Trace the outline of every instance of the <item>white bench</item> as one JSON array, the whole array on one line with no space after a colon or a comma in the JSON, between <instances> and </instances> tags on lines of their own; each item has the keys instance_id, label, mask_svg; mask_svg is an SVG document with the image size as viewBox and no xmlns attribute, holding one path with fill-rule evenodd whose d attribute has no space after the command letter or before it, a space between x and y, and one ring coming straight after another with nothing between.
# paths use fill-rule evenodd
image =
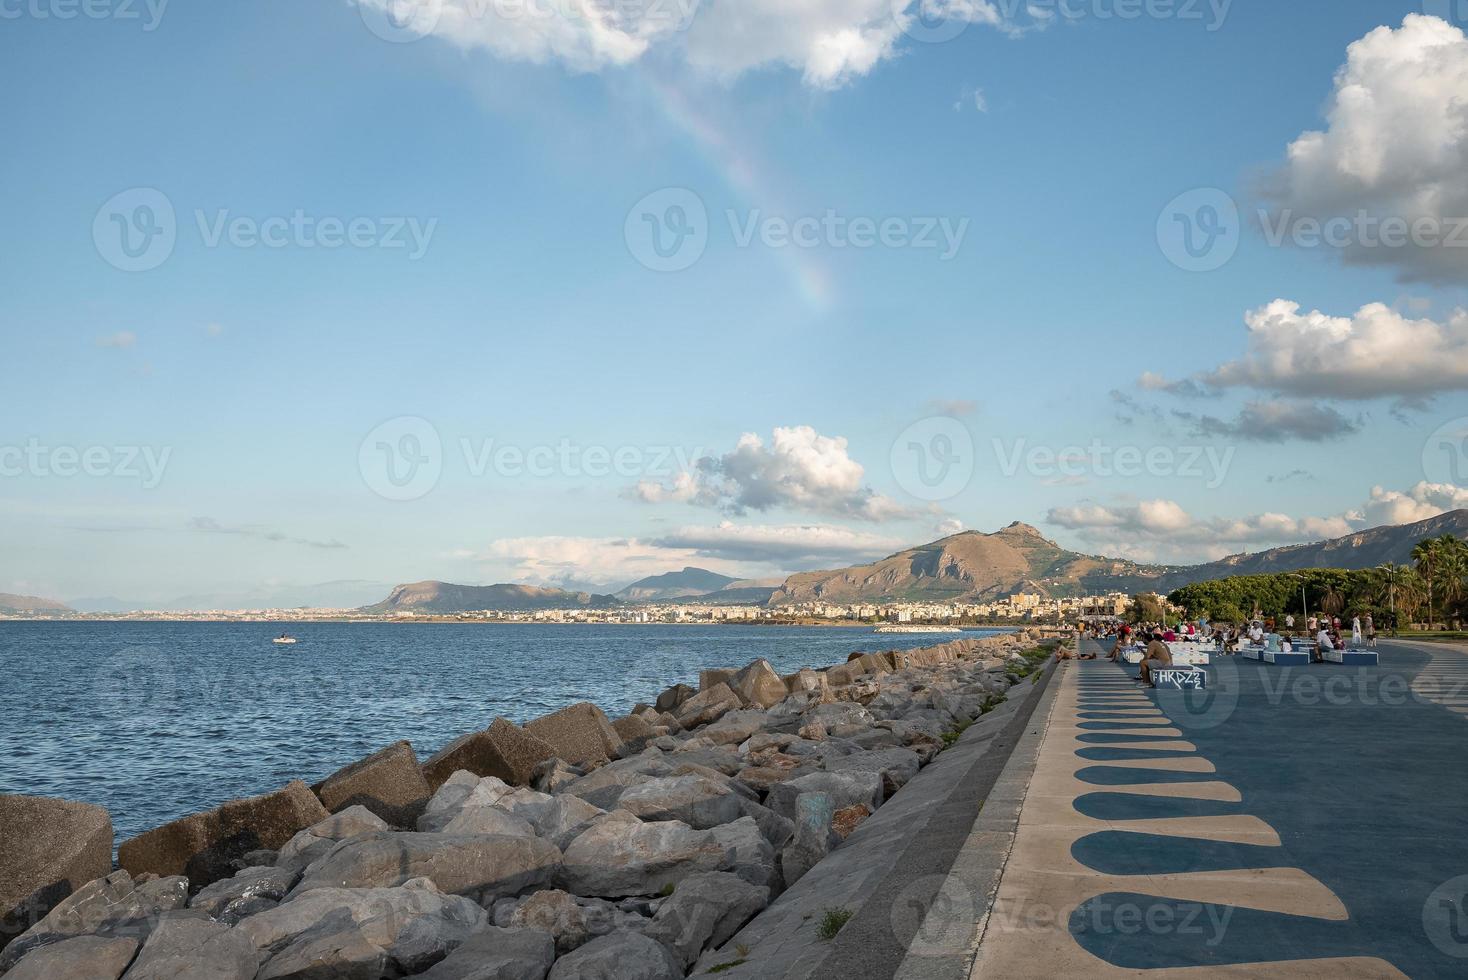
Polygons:
<instances>
[{"instance_id":1,"label":"white bench","mask_svg":"<svg viewBox=\"0 0 1468 980\"><path fill-rule=\"evenodd\" d=\"M1327 662L1352 666L1379 666L1379 656L1376 651L1355 649L1331 649L1323 652L1323 659Z\"/></svg>"}]
</instances>

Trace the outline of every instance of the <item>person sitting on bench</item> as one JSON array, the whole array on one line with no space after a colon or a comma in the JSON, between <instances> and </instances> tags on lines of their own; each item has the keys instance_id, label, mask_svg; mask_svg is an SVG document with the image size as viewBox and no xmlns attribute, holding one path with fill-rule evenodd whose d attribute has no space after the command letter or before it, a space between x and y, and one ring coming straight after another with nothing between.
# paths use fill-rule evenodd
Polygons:
<instances>
[{"instance_id":1,"label":"person sitting on bench","mask_svg":"<svg viewBox=\"0 0 1468 980\"><path fill-rule=\"evenodd\" d=\"M1155 687L1152 677L1152 670L1157 668L1170 667L1172 663L1172 657L1170 649L1163 640L1162 634L1154 633L1144 652L1144 658L1141 663L1139 682L1146 687Z\"/></svg>"},{"instance_id":2,"label":"person sitting on bench","mask_svg":"<svg viewBox=\"0 0 1468 980\"><path fill-rule=\"evenodd\" d=\"M1324 654L1328 651L1332 651L1336 649L1329 630L1323 627L1318 631L1316 647L1312 661L1318 663L1325 662Z\"/></svg>"}]
</instances>

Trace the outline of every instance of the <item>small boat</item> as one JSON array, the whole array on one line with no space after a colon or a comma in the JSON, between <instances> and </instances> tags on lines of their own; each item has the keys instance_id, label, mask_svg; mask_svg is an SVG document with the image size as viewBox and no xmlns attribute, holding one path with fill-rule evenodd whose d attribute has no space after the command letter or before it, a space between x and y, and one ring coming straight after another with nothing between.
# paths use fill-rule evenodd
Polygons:
<instances>
[{"instance_id":1,"label":"small boat","mask_svg":"<svg viewBox=\"0 0 1468 980\"><path fill-rule=\"evenodd\" d=\"M279 645L291 645L298 642L295 638L283 634L282 636L275 638L272 642Z\"/></svg>"}]
</instances>

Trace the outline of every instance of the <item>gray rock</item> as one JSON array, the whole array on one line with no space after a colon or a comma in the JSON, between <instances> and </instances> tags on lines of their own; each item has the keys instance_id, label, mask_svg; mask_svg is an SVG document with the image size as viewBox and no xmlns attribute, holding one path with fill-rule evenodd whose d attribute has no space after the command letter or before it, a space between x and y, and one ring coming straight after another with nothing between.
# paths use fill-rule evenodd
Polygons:
<instances>
[{"instance_id":1,"label":"gray rock","mask_svg":"<svg viewBox=\"0 0 1468 980\"><path fill-rule=\"evenodd\" d=\"M714 828L708 832L720 844L728 849L724 866L716 870L729 870L749 883L759 886L772 886L775 882L775 851L753 818L744 817L736 821Z\"/></svg>"},{"instance_id":2,"label":"gray rock","mask_svg":"<svg viewBox=\"0 0 1468 980\"><path fill-rule=\"evenodd\" d=\"M337 978L344 980L371 980L417 974L438 962L488 925L485 911L467 898L444 895L427 879L415 879L398 888L320 888L301 895L276 908L245 919L237 928L268 958L258 974L259 980Z\"/></svg>"},{"instance_id":3,"label":"gray rock","mask_svg":"<svg viewBox=\"0 0 1468 980\"><path fill-rule=\"evenodd\" d=\"M593 941L557 961L549 974L549 980L682 980L684 973L670 951L660 943L634 932L619 932Z\"/></svg>"},{"instance_id":4,"label":"gray rock","mask_svg":"<svg viewBox=\"0 0 1468 980\"><path fill-rule=\"evenodd\" d=\"M745 703L766 708L772 707L785 699L789 692L785 682L767 660L760 659L751 663L728 680L728 685Z\"/></svg>"},{"instance_id":5,"label":"gray rock","mask_svg":"<svg viewBox=\"0 0 1468 980\"><path fill-rule=\"evenodd\" d=\"M638 914L623 910L607 902L592 898L577 898L561 890L544 890L524 899L510 916L509 923L512 927L535 928L549 933L554 937L557 952L563 955L598 937L623 929L641 932L649 921Z\"/></svg>"},{"instance_id":6,"label":"gray rock","mask_svg":"<svg viewBox=\"0 0 1468 980\"><path fill-rule=\"evenodd\" d=\"M431 794L413 747L406 741L401 741L339 770L313 788L327 810L335 813L357 805L362 805L392 826L411 827Z\"/></svg>"},{"instance_id":7,"label":"gray rock","mask_svg":"<svg viewBox=\"0 0 1468 980\"><path fill-rule=\"evenodd\" d=\"M829 704L820 704L806 711L804 716L806 724L821 724L828 730L840 725L857 725L867 728L873 727L876 719L860 705L849 702L838 702Z\"/></svg>"},{"instance_id":8,"label":"gray rock","mask_svg":"<svg viewBox=\"0 0 1468 980\"><path fill-rule=\"evenodd\" d=\"M427 972L419 975L415 980L545 980L555 958L555 943L549 934L537 929L508 929L489 926L469 939Z\"/></svg>"},{"instance_id":9,"label":"gray rock","mask_svg":"<svg viewBox=\"0 0 1468 980\"><path fill-rule=\"evenodd\" d=\"M106 876L112 869L113 828L107 811L97 806L51 798L0 794L0 946L30 927L64 898L87 883Z\"/></svg>"},{"instance_id":10,"label":"gray rock","mask_svg":"<svg viewBox=\"0 0 1468 980\"><path fill-rule=\"evenodd\" d=\"M641 755L609 764L575 781L565 788L563 793L578 797L603 810L613 809L625 791L651 777L670 775L673 767L657 752L645 752Z\"/></svg>"},{"instance_id":11,"label":"gray rock","mask_svg":"<svg viewBox=\"0 0 1468 980\"><path fill-rule=\"evenodd\" d=\"M692 876L679 883L671 897L660 906L645 934L666 946L673 952L685 973L706 948L716 948L732 938L745 923L769 904L770 889L751 885L733 874L710 873Z\"/></svg>"},{"instance_id":12,"label":"gray rock","mask_svg":"<svg viewBox=\"0 0 1468 980\"><path fill-rule=\"evenodd\" d=\"M557 756L575 765L603 762L616 756L621 746L621 740L604 713L590 702L581 702L530 722L523 727L525 732L549 745Z\"/></svg>"},{"instance_id":13,"label":"gray rock","mask_svg":"<svg viewBox=\"0 0 1468 980\"><path fill-rule=\"evenodd\" d=\"M275 862L276 867L298 873L331 850L339 841L365 834L389 829L386 822L363 806L357 805L330 816L297 833L279 851Z\"/></svg>"},{"instance_id":14,"label":"gray rock","mask_svg":"<svg viewBox=\"0 0 1468 980\"><path fill-rule=\"evenodd\" d=\"M879 774L882 780L884 797L891 797L919 771L921 763L917 753L905 748L891 748L882 750L861 752L835 759L827 759L825 765L827 770L833 772L871 772Z\"/></svg>"},{"instance_id":15,"label":"gray rock","mask_svg":"<svg viewBox=\"0 0 1468 980\"><path fill-rule=\"evenodd\" d=\"M676 720L684 729L691 729L715 721L730 711L737 710L743 706L737 694L724 683L718 683L694 696L679 706L675 713Z\"/></svg>"},{"instance_id":16,"label":"gray rock","mask_svg":"<svg viewBox=\"0 0 1468 980\"><path fill-rule=\"evenodd\" d=\"M743 814L742 797L723 782L693 773L684 775L650 779L623 792L616 806L646 821L679 821L696 829L709 829L738 819Z\"/></svg>"},{"instance_id":17,"label":"gray rock","mask_svg":"<svg viewBox=\"0 0 1468 980\"><path fill-rule=\"evenodd\" d=\"M137 886L127 871L120 870L82 887L62 901L43 919L9 944L0 955L0 974L4 972L31 950L78 936L91 935L145 939L160 914L184 907L187 900L188 880L180 876L154 879Z\"/></svg>"},{"instance_id":18,"label":"gray rock","mask_svg":"<svg viewBox=\"0 0 1468 980\"><path fill-rule=\"evenodd\" d=\"M213 918L230 925L236 924L240 919L275 906L283 899L297 879L297 873L289 869L268 867L246 868L231 878L217 882L200 891L189 903L189 908L202 911Z\"/></svg>"},{"instance_id":19,"label":"gray rock","mask_svg":"<svg viewBox=\"0 0 1468 980\"><path fill-rule=\"evenodd\" d=\"M658 696L654 706L655 710L660 713L673 712L684 703L699 692L684 684L678 684L666 690Z\"/></svg>"},{"instance_id":20,"label":"gray rock","mask_svg":"<svg viewBox=\"0 0 1468 980\"><path fill-rule=\"evenodd\" d=\"M730 846L714 836L718 831L699 831L676 821L645 823L626 811L614 811L598 819L566 848L562 878L568 891L583 896L617 897L655 894L663 888L695 873L730 869L734 859Z\"/></svg>"},{"instance_id":21,"label":"gray rock","mask_svg":"<svg viewBox=\"0 0 1468 980\"><path fill-rule=\"evenodd\" d=\"M767 716L765 711L756 709L727 712L715 722L702 730L699 735L710 740L718 745L737 745L749 739L755 734L763 731Z\"/></svg>"},{"instance_id":22,"label":"gray rock","mask_svg":"<svg viewBox=\"0 0 1468 980\"><path fill-rule=\"evenodd\" d=\"M791 820L774 812L759 804L746 799L742 801L743 815L752 818L757 825L760 832L777 852L788 842L795 831Z\"/></svg>"},{"instance_id":23,"label":"gray rock","mask_svg":"<svg viewBox=\"0 0 1468 980\"><path fill-rule=\"evenodd\" d=\"M528 822L536 835L563 849L605 811L576 796L568 794L553 796L521 788L501 798L496 807Z\"/></svg>"},{"instance_id":24,"label":"gray rock","mask_svg":"<svg viewBox=\"0 0 1468 980\"><path fill-rule=\"evenodd\" d=\"M568 785L585 774L583 770L554 757L540 763L534 771L529 784L537 791L549 794L559 794Z\"/></svg>"},{"instance_id":25,"label":"gray rock","mask_svg":"<svg viewBox=\"0 0 1468 980\"><path fill-rule=\"evenodd\" d=\"M876 811L883 799L883 778L876 772L856 770L843 772L818 772L773 785L766 800L766 806L782 816L795 820L795 801L804 792L823 792L830 795L834 810L860 804L866 805Z\"/></svg>"},{"instance_id":26,"label":"gray rock","mask_svg":"<svg viewBox=\"0 0 1468 980\"><path fill-rule=\"evenodd\" d=\"M344 841L311 867L291 896L322 888L392 888L417 878L427 878L446 894L471 896L483 904L549 885L561 867L561 852L553 845L534 837L381 832Z\"/></svg>"},{"instance_id":27,"label":"gray rock","mask_svg":"<svg viewBox=\"0 0 1468 980\"><path fill-rule=\"evenodd\" d=\"M809 792L800 795L795 802L794 836L781 852L781 867L784 884L789 889L840 842L833 829L834 809L831 797L823 792Z\"/></svg>"},{"instance_id":28,"label":"gray rock","mask_svg":"<svg viewBox=\"0 0 1468 980\"><path fill-rule=\"evenodd\" d=\"M447 834L464 835L496 835L526 837L536 837L535 828L526 820L497 806L470 806L459 809L451 820L435 831Z\"/></svg>"},{"instance_id":29,"label":"gray rock","mask_svg":"<svg viewBox=\"0 0 1468 980\"><path fill-rule=\"evenodd\" d=\"M261 954L246 935L222 923L185 911L164 914L148 938L126 975L128 980L253 980L261 962Z\"/></svg>"},{"instance_id":30,"label":"gray rock","mask_svg":"<svg viewBox=\"0 0 1468 980\"><path fill-rule=\"evenodd\" d=\"M137 938L123 937L80 936L32 949L6 976L8 980L117 980L131 962L140 944Z\"/></svg>"}]
</instances>

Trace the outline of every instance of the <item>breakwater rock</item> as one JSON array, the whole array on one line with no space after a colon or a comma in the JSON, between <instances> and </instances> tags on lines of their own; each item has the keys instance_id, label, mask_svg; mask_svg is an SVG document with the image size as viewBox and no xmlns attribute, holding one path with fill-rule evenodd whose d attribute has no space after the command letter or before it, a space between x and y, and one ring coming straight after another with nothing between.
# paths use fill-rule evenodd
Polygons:
<instances>
[{"instance_id":1,"label":"breakwater rock","mask_svg":"<svg viewBox=\"0 0 1468 980\"><path fill-rule=\"evenodd\" d=\"M0 880L6 926L0 975L115 980L184 975L239 980L316 977L554 980L680 977L812 869L1046 656L1038 633L955 640L918 650L853 655L846 664L780 676L762 659L739 669L704 671L697 687L677 684L618 720L583 702L521 726L500 718L421 762L410 744L398 741L313 785L295 781L281 789L182 818L121 843L117 871L100 865L112 842L106 813L78 804L0 796L0 840L8 861Z\"/></svg>"}]
</instances>

